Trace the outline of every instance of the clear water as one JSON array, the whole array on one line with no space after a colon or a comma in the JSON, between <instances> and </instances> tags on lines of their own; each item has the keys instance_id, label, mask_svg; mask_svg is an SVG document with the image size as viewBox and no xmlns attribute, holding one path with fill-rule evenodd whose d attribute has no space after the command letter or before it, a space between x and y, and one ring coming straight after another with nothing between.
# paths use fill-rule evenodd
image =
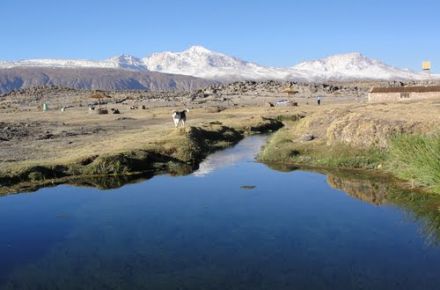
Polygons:
<instances>
[{"instance_id":1,"label":"clear water","mask_svg":"<svg viewBox=\"0 0 440 290\"><path fill-rule=\"evenodd\" d=\"M302 171L280 172L255 162L253 157L265 139L261 137L250 137L235 147L213 155L201 165L198 171L190 175L178 177L158 176L146 181L109 190L64 185L0 198L0 289L282 289L440 289L440 247L426 233L426 221L401 206L358 198L330 186L325 175Z\"/></svg>"}]
</instances>

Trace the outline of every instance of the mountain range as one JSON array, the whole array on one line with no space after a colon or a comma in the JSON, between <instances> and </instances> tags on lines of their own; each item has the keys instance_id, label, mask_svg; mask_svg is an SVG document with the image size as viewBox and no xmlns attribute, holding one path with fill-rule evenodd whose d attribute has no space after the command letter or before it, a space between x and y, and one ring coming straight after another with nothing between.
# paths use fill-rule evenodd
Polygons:
<instances>
[{"instance_id":1,"label":"mountain range","mask_svg":"<svg viewBox=\"0 0 440 290\"><path fill-rule=\"evenodd\" d=\"M125 89L178 89L195 88L206 83L199 78L214 81L253 80L263 80L272 79L276 80L321 81L334 80L338 81L355 80L423 80L429 78L427 74L394 67L377 60L371 59L357 52L330 56L322 59L303 62L290 67L281 68L264 66L218 52L212 51L201 46L193 46L183 52L159 52L143 58L126 55L118 56L99 61L87 60L45 59L32 59L16 61L0 61L0 92L32 85L74 85L78 88ZM174 80L178 79L177 85Z\"/></svg>"},{"instance_id":2,"label":"mountain range","mask_svg":"<svg viewBox=\"0 0 440 290\"><path fill-rule=\"evenodd\" d=\"M112 91L113 90L132 90L165 91L173 90L182 91L189 91L206 87L216 82L213 81L182 75L177 75L148 71L140 71L123 69L86 67L46 67L42 66L36 67L17 67L0 69L0 95L9 92L32 87L53 86L64 87L78 89L96 89Z\"/></svg>"},{"instance_id":3,"label":"mountain range","mask_svg":"<svg viewBox=\"0 0 440 290\"><path fill-rule=\"evenodd\" d=\"M187 50L180 52L169 52L155 53L141 60L147 69L160 72L189 75L207 79L224 80L249 79L256 80L266 79L312 81L317 81L336 80L340 81L347 80L418 80L427 78L426 74L412 72L408 70L396 68L385 64L379 61L368 58L360 53L351 53L335 55L318 60L308 61L300 63L291 67L284 68L270 67L259 65L255 63L241 60L218 52L214 52L200 46L193 46Z\"/></svg>"}]
</instances>

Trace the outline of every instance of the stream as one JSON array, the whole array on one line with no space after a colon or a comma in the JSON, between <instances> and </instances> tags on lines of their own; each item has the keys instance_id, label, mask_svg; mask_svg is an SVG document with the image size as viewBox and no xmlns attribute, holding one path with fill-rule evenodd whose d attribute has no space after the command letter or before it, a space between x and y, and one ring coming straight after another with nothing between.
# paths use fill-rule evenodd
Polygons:
<instances>
[{"instance_id":1,"label":"stream","mask_svg":"<svg viewBox=\"0 0 440 290\"><path fill-rule=\"evenodd\" d=\"M397 189L381 180L358 176L312 172L264 165L255 161L255 157L266 140L265 136L253 136L245 139L234 147L211 155L193 173L183 176L162 175L105 190L86 186L64 185L42 188L32 193L22 193L0 197L0 289L210 289L272 289L440 289L440 202L437 196L422 195Z\"/></svg>"}]
</instances>

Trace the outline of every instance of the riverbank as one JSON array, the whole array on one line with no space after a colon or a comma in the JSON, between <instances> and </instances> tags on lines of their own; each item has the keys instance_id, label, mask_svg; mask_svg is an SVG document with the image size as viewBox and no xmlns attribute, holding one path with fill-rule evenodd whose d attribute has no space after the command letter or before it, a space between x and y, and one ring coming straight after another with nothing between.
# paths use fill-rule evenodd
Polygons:
<instances>
[{"instance_id":1,"label":"riverbank","mask_svg":"<svg viewBox=\"0 0 440 290\"><path fill-rule=\"evenodd\" d=\"M1 124L3 140L0 140L0 180L2 192L18 191L17 185L31 187L62 181L104 176L128 176L149 175L161 172L173 174L184 174L192 171L207 154L233 145L247 135L251 134L277 131L271 138L259 155L260 161L281 166L298 166L315 168L368 170L393 175L408 181L413 186L428 186L430 190L438 192L438 163L436 139L426 142L425 136L435 135L440 119L440 103L435 100L415 103L373 104L353 102L324 104L320 106L305 103L298 106L238 106L220 107L215 105L191 108L187 129L174 129L171 119L172 106L130 110L126 105L116 104L110 105L120 109L120 114L101 115L88 113L85 107L70 108L64 112L56 111L42 112L25 110L12 112L4 112ZM423 155L408 149L429 143ZM414 166L407 167L408 153L412 156L423 156L422 160L412 158ZM419 140L405 139L405 136L419 136ZM427 164L431 166L421 168L417 164ZM390 149L394 139L395 150ZM418 145L404 141L417 141ZM393 136L402 136L398 140Z\"/></svg>"},{"instance_id":2,"label":"riverbank","mask_svg":"<svg viewBox=\"0 0 440 290\"><path fill-rule=\"evenodd\" d=\"M438 128L440 121L440 103L435 101L425 102L390 104L370 104L354 105L337 108L328 108L314 112L298 122L286 122L286 126L273 135L265 147L259 155L259 160L266 163L289 164L293 166L302 166L331 169L349 169L368 170L392 175L402 179L414 186L424 187L430 191L440 193L440 157L440 140Z\"/></svg>"},{"instance_id":3,"label":"riverbank","mask_svg":"<svg viewBox=\"0 0 440 290\"><path fill-rule=\"evenodd\" d=\"M169 108L159 108L146 111L125 112L122 119L116 115L89 115L85 112L78 110L67 112L32 112L33 122L46 128L30 128L34 134L33 136L26 135L17 137L17 142L2 143L4 158L0 172L1 193L5 193L68 180L104 176L134 176L164 172L172 174L184 174L192 171L211 152L226 148L236 143L247 135L271 132L280 128L283 123L276 118L281 112L277 109L253 108L240 108L224 110L220 112L209 111L205 109L196 109L190 112L187 128L173 129ZM47 138L42 138L34 133L44 130ZM23 121L11 121L7 124L19 124ZM10 116L11 118L25 119L21 116ZM12 154L6 155L8 149ZM294 115L298 112L290 112Z\"/></svg>"}]
</instances>

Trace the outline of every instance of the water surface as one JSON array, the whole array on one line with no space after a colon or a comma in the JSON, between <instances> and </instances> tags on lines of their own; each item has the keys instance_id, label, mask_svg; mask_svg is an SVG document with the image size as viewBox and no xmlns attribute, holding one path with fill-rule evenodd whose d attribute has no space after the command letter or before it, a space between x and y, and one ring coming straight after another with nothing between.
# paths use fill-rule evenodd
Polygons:
<instances>
[{"instance_id":1,"label":"water surface","mask_svg":"<svg viewBox=\"0 0 440 290\"><path fill-rule=\"evenodd\" d=\"M440 248L437 242L438 208L419 209L423 201L417 199L417 206L405 195L388 195L389 187L378 183L302 171L280 172L254 161L255 154L264 141L264 137L250 137L235 147L212 155L191 175L176 177L158 176L146 181L108 190L64 185L0 198L0 289L287 289L440 289Z\"/></svg>"}]
</instances>

